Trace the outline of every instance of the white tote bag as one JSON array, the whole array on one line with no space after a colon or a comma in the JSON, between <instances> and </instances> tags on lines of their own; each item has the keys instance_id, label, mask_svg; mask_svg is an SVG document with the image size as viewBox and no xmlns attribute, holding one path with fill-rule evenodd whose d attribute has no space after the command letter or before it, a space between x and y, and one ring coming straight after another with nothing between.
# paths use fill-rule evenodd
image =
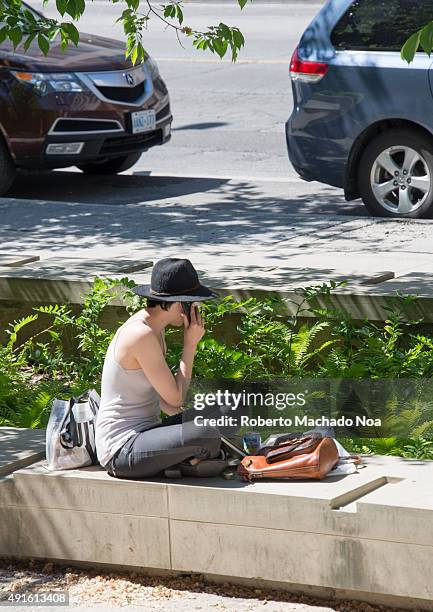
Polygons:
<instances>
[{"instance_id":1,"label":"white tote bag","mask_svg":"<svg viewBox=\"0 0 433 612\"><path fill-rule=\"evenodd\" d=\"M65 400L54 399L52 403L51 412L46 432L46 450L47 466L49 470L62 470L83 467L98 463L96 454L95 433L96 418L99 408L100 398L96 390L89 390L80 396Z\"/></svg>"}]
</instances>

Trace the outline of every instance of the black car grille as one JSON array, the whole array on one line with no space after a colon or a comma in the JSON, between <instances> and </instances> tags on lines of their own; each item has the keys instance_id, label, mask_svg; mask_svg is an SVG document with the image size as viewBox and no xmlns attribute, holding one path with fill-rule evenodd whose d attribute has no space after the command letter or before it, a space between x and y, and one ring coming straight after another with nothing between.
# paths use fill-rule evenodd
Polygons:
<instances>
[{"instance_id":1,"label":"black car grille","mask_svg":"<svg viewBox=\"0 0 433 612\"><path fill-rule=\"evenodd\" d=\"M97 88L104 97L110 100L118 102L130 103L136 102L140 97L144 95L145 91L145 80L143 82L133 87L117 87L101 86L97 86Z\"/></svg>"},{"instance_id":2,"label":"black car grille","mask_svg":"<svg viewBox=\"0 0 433 612\"><path fill-rule=\"evenodd\" d=\"M52 131L54 134L59 132L64 133L85 132L106 131L122 131L117 121L101 120L96 120L64 119L59 119L56 123Z\"/></svg>"},{"instance_id":3,"label":"black car grille","mask_svg":"<svg viewBox=\"0 0 433 612\"><path fill-rule=\"evenodd\" d=\"M120 153L125 153L143 150L152 146L162 144L162 130L156 130L156 131L140 134L121 137L114 137L106 139L100 151L101 155L115 154Z\"/></svg>"}]
</instances>

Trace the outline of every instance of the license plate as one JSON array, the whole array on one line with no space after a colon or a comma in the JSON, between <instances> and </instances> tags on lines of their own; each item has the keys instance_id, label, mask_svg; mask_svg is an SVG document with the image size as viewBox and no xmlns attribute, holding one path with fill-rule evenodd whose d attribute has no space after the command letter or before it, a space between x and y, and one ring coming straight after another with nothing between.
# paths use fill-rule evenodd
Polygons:
<instances>
[{"instance_id":1,"label":"license plate","mask_svg":"<svg viewBox=\"0 0 433 612\"><path fill-rule=\"evenodd\" d=\"M152 131L156 129L156 119L155 112L152 108L152 110L139 111L131 113L131 117L132 129L133 134L145 132Z\"/></svg>"}]
</instances>

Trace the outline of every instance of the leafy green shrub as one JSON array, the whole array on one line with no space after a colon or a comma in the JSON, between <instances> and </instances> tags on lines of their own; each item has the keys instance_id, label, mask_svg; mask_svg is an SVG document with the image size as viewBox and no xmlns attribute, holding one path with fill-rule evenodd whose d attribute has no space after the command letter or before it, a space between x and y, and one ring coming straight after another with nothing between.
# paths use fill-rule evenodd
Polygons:
<instances>
[{"instance_id":1,"label":"leafy green shrub","mask_svg":"<svg viewBox=\"0 0 433 612\"><path fill-rule=\"evenodd\" d=\"M326 378L343 380L356 379L430 378L433 372L433 339L420 331L422 321L408 319L405 313L406 306L415 300L412 296L398 297L388 311L387 321L382 325L367 320L355 322L343 312L324 306L330 294L340 284L330 283L297 290L293 315L287 315L287 304L279 298L236 300L230 296L203 304L207 332L198 346L194 369L195 376L204 379L227 379L251 381L297 378ZM100 388L100 380L104 358L114 332L101 326L101 315L115 297L121 296L130 315L141 307L141 299L130 291L135 283L127 278L116 280L96 278L78 315L65 305L35 307L32 314L10 324L6 331L9 340L0 349L0 424L27 427L45 427L52 398L79 394L90 387ZM429 458L433 458L433 444L427 439L433 428L433 406L425 398L411 397L404 412L397 410L399 391L396 387L394 402L392 393L385 409L389 423L401 421L409 425L415 439L389 438L358 440L349 437L345 442L352 452L372 452ZM171 368L177 367L182 349L182 330L168 329L166 333L168 342L167 360ZM37 319L48 322L43 329L21 341L22 329L30 330Z\"/></svg>"},{"instance_id":2,"label":"leafy green shrub","mask_svg":"<svg viewBox=\"0 0 433 612\"><path fill-rule=\"evenodd\" d=\"M34 307L34 313L10 324L6 330L8 340L4 346L0 346L0 425L23 427L44 427L48 420L51 401L54 397L63 398L78 395L90 387L100 388L100 378L105 354L113 333L101 327L99 321L102 312L118 293L117 289L121 286L127 307L133 310L139 303L128 287L134 285L128 279L114 280L96 278L79 314L75 316L66 305L58 305ZM45 317L50 322L47 326L20 343L19 338L21 330L30 327L39 317ZM75 338L74 350L68 352L66 338Z\"/></svg>"},{"instance_id":3,"label":"leafy green shrub","mask_svg":"<svg viewBox=\"0 0 433 612\"><path fill-rule=\"evenodd\" d=\"M433 441L422 437L417 439L379 438L368 439L340 438L340 441L349 452L357 454L370 455L385 455L396 456L421 460L433 460Z\"/></svg>"}]
</instances>

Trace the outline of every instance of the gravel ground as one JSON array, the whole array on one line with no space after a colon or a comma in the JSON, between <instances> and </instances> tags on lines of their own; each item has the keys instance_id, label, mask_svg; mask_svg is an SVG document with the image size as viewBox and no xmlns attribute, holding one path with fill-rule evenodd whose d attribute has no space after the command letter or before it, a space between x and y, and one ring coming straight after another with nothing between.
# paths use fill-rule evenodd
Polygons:
<instances>
[{"instance_id":1,"label":"gravel ground","mask_svg":"<svg viewBox=\"0 0 433 612\"><path fill-rule=\"evenodd\" d=\"M135 573L113 572L91 569L74 568L37 560L19 561L0 560L0 600L11 593L32 593L52 591L68 591L70 600L69 605L77 610L122 608L124 610L182 612L201 610L230 610L238 612L280 612L290 610L313 610L317 612L339 611L386 612L392 608L372 606L364 603L350 601L331 602L292 594L283 591L259 589L227 584L215 584L207 582L199 575L185 575L174 578L150 577ZM41 611L45 607L51 612L64 611L66 607L54 606L12 606L2 602L0 609Z\"/></svg>"}]
</instances>

